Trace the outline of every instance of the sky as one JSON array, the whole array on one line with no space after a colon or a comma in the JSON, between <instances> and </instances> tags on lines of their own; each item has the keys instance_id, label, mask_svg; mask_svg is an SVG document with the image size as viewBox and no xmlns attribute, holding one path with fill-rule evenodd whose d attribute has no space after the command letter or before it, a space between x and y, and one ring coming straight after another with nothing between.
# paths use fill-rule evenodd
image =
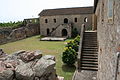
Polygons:
<instances>
[{"instance_id":1,"label":"sky","mask_svg":"<svg viewBox=\"0 0 120 80\"><path fill-rule=\"evenodd\" d=\"M0 0L0 22L4 22L15 21L21 21L27 18L35 18L39 17L38 15L43 9L47 9L62 8L77 7L92 6L93 6L94 0Z\"/></svg>"}]
</instances>

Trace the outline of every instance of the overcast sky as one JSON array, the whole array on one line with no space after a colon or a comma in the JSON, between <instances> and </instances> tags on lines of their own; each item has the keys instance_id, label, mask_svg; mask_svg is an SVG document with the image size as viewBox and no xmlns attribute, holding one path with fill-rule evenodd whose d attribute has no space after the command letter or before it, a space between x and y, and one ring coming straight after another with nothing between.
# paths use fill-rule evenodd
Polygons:
<instances>
[{"instance_id":1,"label":"overcast sky","mask_svg":"<svg viewBox=\"0 0 120 80\"><path fill-rule=\"evenodd\" d=\"M89 6L93 6L94 0L0 0L0 22L4 22L15 21L20 21L26 18L31 18L38 17L38 15L43 9L47 9L62 8L77 7Z\"/></svg>"}]
</instances>

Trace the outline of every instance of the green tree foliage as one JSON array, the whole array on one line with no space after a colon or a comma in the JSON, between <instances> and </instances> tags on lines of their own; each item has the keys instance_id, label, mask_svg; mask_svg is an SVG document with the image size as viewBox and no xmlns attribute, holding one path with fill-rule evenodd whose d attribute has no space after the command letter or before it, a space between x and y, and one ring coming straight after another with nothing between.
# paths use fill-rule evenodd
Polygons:
<instances>
[{"instance_id":1,"label":"green tree foliage","mask_svg":"<svg viewBox=\"0 0 120 80\"><path fill-rule=\"evenodd\" d=\"M75 62L77 58L77 55L75 50L70 47L66 47L64 53L63 51L62 61L69 66L73 65Z\"/></svg>"},{"instance_id":2,"label":"green tree foliage","mask_svg":"<svg viewBox=\"0 0 120 80\"><path fill-rule=\"evenodd\" d=\"M23 23L22 21L15 22L9 21L11 22L4 23L0 23L0 27L10 27L11 28L20 27L24 24Z\"/></svg>"},{"instance_id":3,"label":"green tree foliage","mask_svg":"<svg viewBox=\"0 0 120 80\"><path fill-rule=\"evenodd\" d=\"M72 38L75 38L78 34L78 32L77 28L73 28L72 31Z\"/></svg>"}]
</instances>

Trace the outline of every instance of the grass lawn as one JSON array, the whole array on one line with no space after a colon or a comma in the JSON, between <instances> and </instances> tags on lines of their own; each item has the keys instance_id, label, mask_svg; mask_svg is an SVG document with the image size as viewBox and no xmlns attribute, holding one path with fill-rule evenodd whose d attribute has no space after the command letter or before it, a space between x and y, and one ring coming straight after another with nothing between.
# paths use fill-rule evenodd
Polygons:
<instances>
[{"instance_id":1,"label":"grass lawn","mask_svg":"<svg viewBox=\"0 0 120 80\"><path fill-rule=\"evenodd\" d=\"M8 54L16 52L14 51L25 50L33 50L31 51L37 50L41 50L44 55L48 54L50 55L54 55L56 58L56 67L57 73L60 77L61 76L65 77L65 80L72 80L72 77L75 70L75 67L69 67L63 64L61 59L62 55L62 53L64 50L65 45L66 41L67 41L69 40L63 41L39 41L39 36L35 36L22 40L18 41L9 43L2 45L0 45L0 49L1 47L4 51L4 52L8 53Z\"/></svg>"}]
</instances>

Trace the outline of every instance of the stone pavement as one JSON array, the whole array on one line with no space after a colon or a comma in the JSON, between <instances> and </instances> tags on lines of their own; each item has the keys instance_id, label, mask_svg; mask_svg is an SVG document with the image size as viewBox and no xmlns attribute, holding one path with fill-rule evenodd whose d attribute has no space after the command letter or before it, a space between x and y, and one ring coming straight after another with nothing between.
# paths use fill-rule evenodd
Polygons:
<instances>
[{"instance_id":1,"label":"stone pavement","mask_svg":"<svg viewBox=\"0 0 120 80\"><path fill-rule=\"evenodd\" d=\"M97 71L91 71L83 70L80 72L79 72L76 70L73 76L73 79L71 80L97 80Z\"/></svg>"},{"instance_id":2,"label":"stone pavement","mask_svg":"<svg viewBox=\"0 0 120 80\"><path fill-rule=\"evenodd\" d=\"M42 40L40 41L62 41L66 40L66 37L45 37L40 39Z\"/></svg>"}]
</instances>

